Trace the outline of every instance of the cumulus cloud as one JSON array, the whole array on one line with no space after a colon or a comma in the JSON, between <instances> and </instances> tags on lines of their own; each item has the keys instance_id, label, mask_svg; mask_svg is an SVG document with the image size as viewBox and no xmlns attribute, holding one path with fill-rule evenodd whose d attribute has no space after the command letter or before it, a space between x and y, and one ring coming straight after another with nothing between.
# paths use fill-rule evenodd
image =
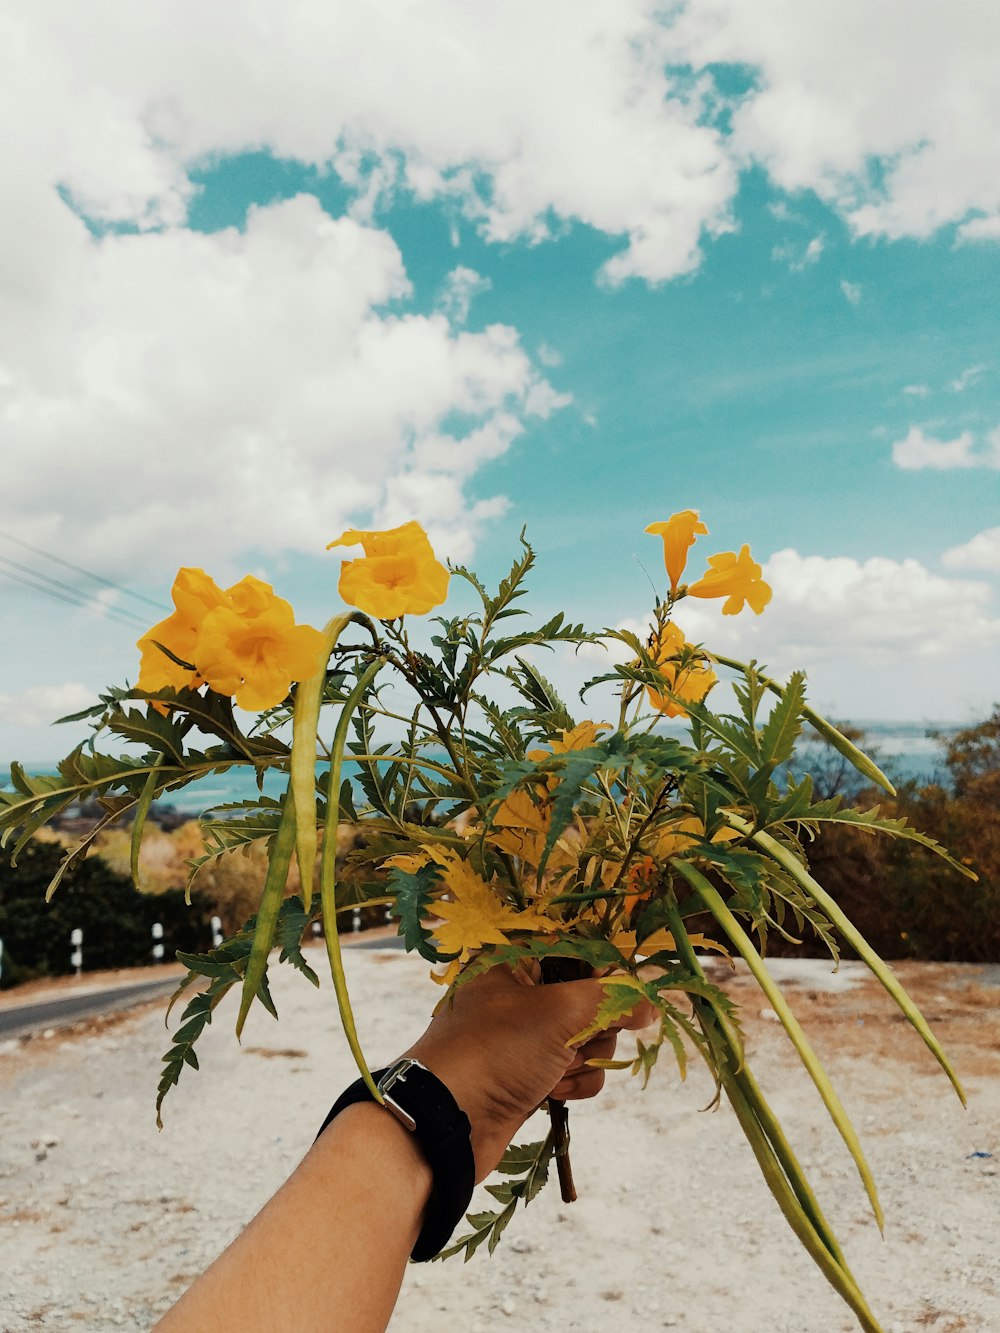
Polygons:
<instances>
[{"instance_id":1,"label":"cumulus cloud","mask_svg":"<svg viewBox=\"0 0 1000 1333\"><path fill-rule=\"evenodd\" d=\"M862 287L857 284L843 278L840 282L840 289L845 298L850 304L855 305L859 304L862 298Z\"/></svg>"},{"instance_id":2,"label":"cumulus cloud","mask_svg":"<svg viewBox=\"0 0 1000 1333\"><path fill-rule=\"evenodd\" d=\"M1000 469L1000 427L990 433L983 445L977 445L972 431L964 431L952 440L942 441L928 435L919 427L911 427L906 436L892 445L892 461L903 470L947 470L983 467Z\"/></svg>"},{"instance_id":3,"label":"cumulus cloud","mask_svg":"<svg viewBox=\"0 0 1000 1333\"><path fill-rule=\"evenodd\" d=\"M973 0L956 0L945 16L935 0L891 0L874 8L865 0L844 0L834 7L819 0L772 0L751 6L739 0L698 0L686 6L674 34L689 59L702 68L711 62L742 63L756 72L755 86L733 113L733 147L745 160L765 164L776 184L788 191L812 190L844 214L857 235L926 236L949 223L962 223L966 239L995 239L1000 233L1000 177L995 169L995 127L1000 119L1000 82L996 78L994 53L1000 40L1000 10Z\"/></svg>"},{"instance_id":4,"label":"cumulus cloud","mask_svg":"<svg viewBox=\"0 0 1000 1333\"><path fill-rule=\"evenodd\" d=\"M64 0L13 0L0 23L0 48L8 60L0 84L8 123L31 123L30 148L5 147L23 186L30 177L37 188L31 207L46 213L51 230L67 225L52 198L44 207L41 195L56 183L92 219L151 227L181 223L192 193L189 169L208 158L257 149L336 171L355 193L354 216L364 223L393 192L404 189L422 200L446 199L492 241L539 241L575 220L624 240L625 248L605 267L606 280L671 278L698 265L701 236L726 230L738 175L707 112L716 99L712 80L669 76L672 34L652 0L630 0L610 8L600 0L555 0L543 7L515 0L490 12L452 0L391 7L288 0L277 24L267 8L216 0L209 16L197 0L154 0L138 8L121 0L96 0L84 10Z\"/></svg>"},{"instance_id":5,"label":"cumulus cloud","mask_svg":"<svg viewBox=\"0 0 1000 1333\"><path fill-rule=\"evenodd\" d=\"M877 556L861 562L849 557L808 556L790 548L777 552L764 564L763 575L773 588L773 599L760 618L747 612L735 617L721 615L721 602L689 598L678 604L676 618L687 638L746 661L754 656L778 673L844 658L885 665L904 665L910 658L929 659L958 655L1000 642L1000 619L991 612L992 591L986 583L939 576L915 559L894 560ZM600 647L580 648L580 655L595 661L624 661L629 651L614 644L607 655ZM644 637L650 622L633 616L617 626Z\"/></svg>"},{"instance_id":6,"label":"cumulus cloud","mask_svg":"<svg viewBox=\"0 0 1000 1333\"><path fill-rule=\"evenodd\" d=\"M993 527L978 533L966 543L951 548L943 553L942 562L947 568L1000 573L1000 527Z\"/></svg>"},{"instance_id":7,"label":"cumulus cloud","mask_svg":"<svg viewBox=\"0 0 1000 1333\"><path fill-rule=\"evenodd\" d=\"M95 239L81 228L63 259L71 280L24 290L23 317L0 325L0 360L9 369L0 396L6 456L0 511L4 527L42 547L70 549L93 568L157 568L174 557L193 564L223 559L245 549L321 551L325 542L354 516L393 511L392 494L408 486L409 513L432 524L445 549L467 552L479 521L498 506L468 507L462 486L479 464L504 452L532 416L546 416L567 401L541 378L511 327L495 324L476 334L455 328L443 313L417 316L404 308L411 291L401 256L390 235L349 218L331 219L311 195L251 211L244 232L195 233L181 228Z\"/></svg>"},{"instance_id":8,"label":"cumulus cloud","mask_svg":"<svg viewBox=\"0 0 1000 1333\"><path fill-rule=\"evenodd\" d=\"M0 719L9 724L24 726L35 726L52 722L56 718L76 712L94 703L94 691L79 682L67 682L59 685L34 686L15 694L0 694Z\"/></svg>"}]
</instances>

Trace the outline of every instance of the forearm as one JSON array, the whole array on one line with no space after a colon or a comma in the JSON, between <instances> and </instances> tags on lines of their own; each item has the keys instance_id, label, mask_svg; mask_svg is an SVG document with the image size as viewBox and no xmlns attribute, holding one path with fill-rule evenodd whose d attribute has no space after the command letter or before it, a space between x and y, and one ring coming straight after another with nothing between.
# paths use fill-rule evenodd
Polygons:
<instances>
[{"instance_id":1,"label":"forearm","mask_svg":"<svg viewBox=\"0 0 1000 1333\"><path fill-rule=\"evenodd\" d=\"M283 1187L157 1326L157 1333L228 1333L236 1327L247 1333L326 1333L332 1326L350 1333L382 1333L388 1323L410 1252L416 1240L432 1183L431 1173L413 1137L382 1107L361 1103L342 1112L322 1135Z\"/></svg>"}]
</instances>

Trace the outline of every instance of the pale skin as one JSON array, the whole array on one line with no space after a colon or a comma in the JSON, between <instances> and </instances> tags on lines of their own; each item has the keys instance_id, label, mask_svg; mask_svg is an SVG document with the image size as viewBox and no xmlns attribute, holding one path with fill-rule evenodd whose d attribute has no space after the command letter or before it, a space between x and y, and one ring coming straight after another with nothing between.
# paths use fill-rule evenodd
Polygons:
<instances>
[{"instance_id":1,"label":"pale skin","mask_svg":"<svg viewBox=\"0 0 1000 1333\"><path fill-rule=\"evenodd\" d=\"M432 1184L431 1173L414 1138L386 1110L373 1103L350 1106L336 1118L265 1207L156 1326L156 1333L287 1333L384 1333L394 1307L408 1258L417 1237ZM471 1122L477 1182L489 1175L521 1126L547 1096L572 1101L595 1096L604 1083L604 1071L586 1062L613 1056L618 1029L645 1027L654 1015L645 1002L610 1029L579 1045L572 1042L593 1020L604 992L598 980L585 980L538 986L528 974L497 968L459 988L453 1004L444 1006L406 1054L418 1059L447 1085Z\"/></svg>"}]
</instances>

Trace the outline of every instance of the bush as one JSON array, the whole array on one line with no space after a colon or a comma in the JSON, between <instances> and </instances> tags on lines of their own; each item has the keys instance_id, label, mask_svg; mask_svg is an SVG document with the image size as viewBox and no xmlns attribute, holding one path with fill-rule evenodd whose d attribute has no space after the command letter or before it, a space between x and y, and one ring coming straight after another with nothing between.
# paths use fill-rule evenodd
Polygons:
<instances>
[{"instance_id":1,"label":"bush","mask_svg":"<svg viewBox=\"0 0 1000 1333\"><path fill-rule=\"evenodd\" d=\"M947 784L903 782L894 801L878 791L843 790L836 781L842 767L825 755L813 755L823 795L846 794L849 801L868 807L879 804L884 815L905 817L914 827L932 837L979 875L976 883L962 876L933 853L911 843L836 825L824 825L808 850L812 870L874 948L887 959L912 958L936 961L993 962L1000 960L1000 704L986 721L957 733L945 745ZM815 936L807 935L799 947L770 934L768 944L770 953L815 955L825 951ZM854 731L851 736L864 748L864 736ZM852 771L846 781L857 782Z\"/></svg>"},{"instance_id":2,"label":"bush","mask_svg":"<svg viewBox=\"0 0 1000 1333\"><path fill-rule=\"evenodd\" d=\"M0 862L0 938L4 939L3 970L0 986L8 987L36 977L61 975L72 972L70 934L75 927L83 930L83 970L136 966L151 963L152 925L159 921L164 927L165 958L170 959L176 950L202 950L211 946L210 905L198 895L188 908L181 891L168 891L153 897L136 892L129 878L108 868L98 857L88 858L69 871L49 904L44 901L46 888L57 869L64 849L52 842L33 841L24 848L15 867Z\"/></svg>"}]
</instances>

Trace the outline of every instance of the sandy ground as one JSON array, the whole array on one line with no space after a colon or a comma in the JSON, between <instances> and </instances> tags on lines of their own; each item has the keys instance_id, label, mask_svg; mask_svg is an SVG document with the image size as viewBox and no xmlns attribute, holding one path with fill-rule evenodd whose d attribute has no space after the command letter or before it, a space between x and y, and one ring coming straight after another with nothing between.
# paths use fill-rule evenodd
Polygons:
<instances>
[{"instance_id":1,"label":"sandy ground","mask_svg":"<svg viewBox=\"0 0 1000 1333\"><path fill-rule=\"evenodd\" d=\"M201 1044L202 1073L187 1071L165 1104L166 1129L154 1129L153 1105L160 1058L166 1046L161 1003L72 1034L0 1046L0 1329L14 1331L146 1329L279 1184L308 1145L333 1097L354 1076L328 985L318 993L288 968L272 969L281 1023L255 1012L238 1047L230 1030L235 1004L224 1010ZM566 1207L552 1186L513 1222L494 1257L410 1267L391 1333L553 1328L597 1331L668 1328L697 1333L847 1333L857 1325L787 1229L728 1108L702 1114L711 1086L698 1068L683 1085L666 1057L644 1093L627 1074L613 1074L601 1099L573 1108L573 1158L581 1199ZM880 1238L851 1164L778 1026L745 975L726 983L745 1007L752 1065L800 1154L870 1301L888 1333L951 1333L1000 1330L1000 995L989 972L973 966L900 965L897 972L931 1018L966 1084L971 1105L964 1111L912 1030L855 965L831 977L827 963L773 965L795 1009L827 1064L872 1162L887 1216L885 1241ZM347 970L372 1063L387 1061L416 1036L437 994L420 961L397 952L350 950Z\"/></svg>"}]
</instances>

